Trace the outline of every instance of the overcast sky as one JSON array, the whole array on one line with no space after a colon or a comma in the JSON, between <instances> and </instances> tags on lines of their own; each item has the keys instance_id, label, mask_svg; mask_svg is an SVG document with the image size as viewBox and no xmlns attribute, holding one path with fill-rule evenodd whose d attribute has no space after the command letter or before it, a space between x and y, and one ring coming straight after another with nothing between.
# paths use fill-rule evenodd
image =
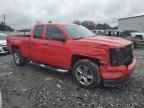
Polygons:
<instances>
[{"instance_id":1,"label":"overcast sky","mask_svg":"<svg viewBox=\"0 0 144 108\"><path fill-rule=\"evenodd\" d=\"M1 15L6 14L6 23L17 29L24 28L28 28L38 21L44 22L48 22L50 20L60 22L72 22L74 19L83 21L84 20L92 20L96 23L105 23L103 22L113 25L117 25L117 19L120 18L138 15L144 15L144 0L0 0L0 23L3 19Z\"/></svg>"}]
</instances>

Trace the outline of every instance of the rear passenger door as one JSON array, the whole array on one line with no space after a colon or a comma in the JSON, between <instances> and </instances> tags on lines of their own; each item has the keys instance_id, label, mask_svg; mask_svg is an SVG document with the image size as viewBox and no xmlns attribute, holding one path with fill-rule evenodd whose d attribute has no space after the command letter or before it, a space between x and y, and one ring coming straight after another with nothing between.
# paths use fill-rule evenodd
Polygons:
<instances>
[{"instance_id":1,"label":"rear passenger door","mask_svg":"<svg viewBox=\"0 0 144 108\"><path fill-rule=\"evenodd\" d=\"M48 63L49 64L60 67L67 67L68 63L67 64L68 56L68 48L66 42L57 40L58 39L54 39L54 35L55 37L56 35L61 37L62 38L66 40L66 38L64 34L60 29L59 27L52 25L48 25L47 31L46 32L45 43L47 43L47 47L45 47L45 52L44 57L45 59Z\"/></svg>"}]
</instances>

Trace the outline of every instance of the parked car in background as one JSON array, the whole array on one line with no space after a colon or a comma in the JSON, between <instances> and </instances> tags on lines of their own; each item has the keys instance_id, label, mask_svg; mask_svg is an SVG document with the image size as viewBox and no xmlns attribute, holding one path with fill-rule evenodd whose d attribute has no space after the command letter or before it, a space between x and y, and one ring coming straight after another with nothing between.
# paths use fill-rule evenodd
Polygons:
<instances>
[{"instance_id":1,"label":"parked car in background","mask_svg":"<svg viewBox=\"0 0 144 108\"><path fill-rule=\"evenodd\" d=\"M132 34L131 32L131 37L135 39L144 40L144 32L133 32Z\"/></svg>"},{"instance_id":2,"label":"parked car in background","mask_svg":"<svg viewBox=\"0 0 144 108\"><path fill-rule=\"evenodd\" d=\"M8 37L4 34L0 33L0 54L8 53L7 43L6 39Z\"/></svg>"},{"instance_id":3,"label":"parked car in background","mask_svg":"<svg viewBox=\"0 0 144 108\"><path fill-rule=\"evenodd\" d=\"M140 31L132 30L126 30L122 32L121 33L121 37L126 38L131 38L131 34L137 32L138 33Z\"/></svg>"},{"instance_id":4,"label":"parked car in background","mask_svg":"<svg viewBox=\"0 0 144 108\"><path fill-rule=\"evenodd\" d=\"M91 30L94 34L99 35L104 35L104 30Z\"/></svg>"},{"instance_id":5,"label":"parked car in background","mask_svg":"<svg viewBox=\"0 0 144 108\"><path fill-rule=\"evenodd\" d=\"M108 36L117 36L117 37L121 36L121 32L117 30L105 30L105 35Z\"/></svg>"},{"instance_id":6,"label":"parked car in background","mask_svg":"<svg viewBox=\"0 0 144 108\"><path fill-rule=\"evenodd\" d=\"M134 47L136 48L143 47L144 45L144 32L132 32L131 35L131 39L134 43Z\"/></svg>"}]
</instances>

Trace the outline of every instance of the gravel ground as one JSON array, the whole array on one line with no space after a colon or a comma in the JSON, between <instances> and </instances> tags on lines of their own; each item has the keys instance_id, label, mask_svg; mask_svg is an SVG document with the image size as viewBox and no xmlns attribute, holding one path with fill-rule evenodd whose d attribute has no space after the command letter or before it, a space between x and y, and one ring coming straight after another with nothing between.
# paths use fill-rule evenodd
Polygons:
<instances>
[{"instance_id":1,"label":"gravel ground","mask_svg":"<svg viewBox=\"0 0 144 108\"><path fill-rule=\"evenodd\" d=\"M71 74L62 74L48 70L44 68L35 66L30 64L23 67L18 67L14 65L13 60L11 55L0 55L0 89L2 93L3 104L3 108L96 108L94 107L101 108L144 108L144 73L143 69L144 65L144 50L136 50L135 52L137 59L137 68L126 83L120 87L112 88L101 87L94 90L89 90L83 89L77 86L72 79Z\"/></svg>"}]
</instances>

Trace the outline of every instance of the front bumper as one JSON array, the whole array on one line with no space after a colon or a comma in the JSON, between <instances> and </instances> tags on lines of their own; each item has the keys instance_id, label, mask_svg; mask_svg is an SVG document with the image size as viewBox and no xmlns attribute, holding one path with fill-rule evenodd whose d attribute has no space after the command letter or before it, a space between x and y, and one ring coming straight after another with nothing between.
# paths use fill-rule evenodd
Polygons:
<instances>
[{"instance_id":1,"label":"front bumper","mask_svg":"<svg viewBox=\"0 0 144 108\"><path fill-rule=\"evenodd\" d=\"M110 66L106 65L104 66L100 66L100 70L101 76L104 81L104 82L108 82L117 83L115 82L119 83L125 81L125 78L126 80L128 76L135 70L136 64L136 59L134 58L132 63L128 66L123 65L121 66Z\"/></svg>"},{"instance_id":2,"label":"front bumper","mask_svg":"<svg viewBox=\"0 0 144 108\"><path fill-rule=\"evenodd\" d=\"M8 53L8 49L7 46L0 46L0 54L3 54Z\"/></svg>"}]
</instances>

